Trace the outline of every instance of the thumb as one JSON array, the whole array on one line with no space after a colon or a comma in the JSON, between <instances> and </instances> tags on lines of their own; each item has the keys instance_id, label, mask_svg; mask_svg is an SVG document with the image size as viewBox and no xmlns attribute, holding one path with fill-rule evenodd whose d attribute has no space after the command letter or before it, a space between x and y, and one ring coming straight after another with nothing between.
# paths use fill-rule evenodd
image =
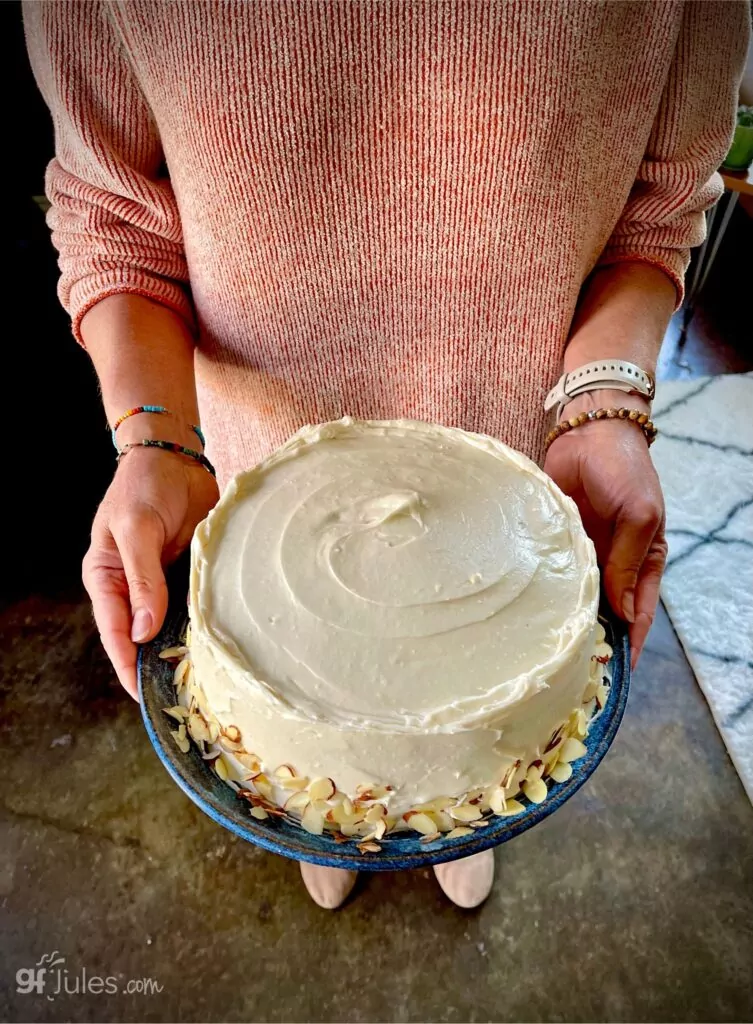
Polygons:
<instances>
[{"instance_id":1,"label":"thumb","mask_svg":"<svg viewBox=\"0 0 753 1024\"><path fill-rule=\"evenodd\" d=\"M625 505L617 518L607 561L604 571L604 584L609 601L615 612L630 623L635 622L635 591L642 567L661 522L661 513L652 502L642 502Z\"/></svg>"},{"instance_id":2,"label":"thumb","mask_svg":"<svg viewBox=\"0 0 753 1024\"><path fill-rule=\"evenodd\" d=\"M129 512L111 526L112 533L119 550L128 587L132 615L131 638L134 643L143 643L153 638L162 626L167 608L167 588L161 559L165 540L164 525L156 512L147 506Z\"/></svg>"}]
</instances>

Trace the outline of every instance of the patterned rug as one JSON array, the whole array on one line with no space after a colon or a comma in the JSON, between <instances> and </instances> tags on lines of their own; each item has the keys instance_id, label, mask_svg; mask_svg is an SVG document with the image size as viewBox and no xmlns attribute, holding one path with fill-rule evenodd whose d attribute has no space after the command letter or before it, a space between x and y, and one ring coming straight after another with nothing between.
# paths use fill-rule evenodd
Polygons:
<instances>
[{"instance_id":1,"label":"patterned rug","mask_svg":"<svg viewBox=\"0 0 753 1024\"><path fill-rule=\"evenodd\" d=\"M667 509L669 556L661 593L665 605L747 793L753 803L753 373L660 383L653 417L660 431L652 452L664 489Z\"/></svg>"}]
</instances>

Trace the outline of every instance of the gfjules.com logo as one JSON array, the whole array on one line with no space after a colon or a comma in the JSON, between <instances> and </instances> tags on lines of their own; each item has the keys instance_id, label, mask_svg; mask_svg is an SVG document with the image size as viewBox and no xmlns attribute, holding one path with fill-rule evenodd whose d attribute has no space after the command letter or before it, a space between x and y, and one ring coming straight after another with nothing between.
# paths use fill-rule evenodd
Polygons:
<instances>
[{"instance_id":1,"label":"gfjules.com logo","mask_svg":"<svg viewBox=\"0 0 753 1024\"><path fill-rule=\"evenodd\" d=\"M16 992L22 995L44 995L50 1002L59 996L92 995L139 994L150 995L162 992L163 988L155 979L149 978L122 979L114 976L103 976L91 974L84 968L78 970L68 969L65 965L67 959L56 950L51 953L44 954L33 968L20 968L16 973Z\"/></svg>"}]
</instances>

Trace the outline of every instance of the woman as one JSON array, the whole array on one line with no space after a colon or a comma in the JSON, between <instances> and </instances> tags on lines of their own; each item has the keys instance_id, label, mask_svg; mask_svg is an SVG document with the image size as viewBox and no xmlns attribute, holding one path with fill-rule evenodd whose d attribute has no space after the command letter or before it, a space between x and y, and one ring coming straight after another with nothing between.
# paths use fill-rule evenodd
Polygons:
<instances>
[{"instance_id":1,"label":"woman","mask_svg":"<svg viewBox=\"0 0 753 1024\"><path fill-rule=\"evenodd\" d=\"M124 687L136 697L135 644L155 636L166 610L163 566L176 556L218 497L215 481L194 458L138 444L156 436L196 449L199 410L220 485L270 451L302 424L341 417L417 417L493 434L536 459L543 458L544 397L561 373L606 358L626 360L650 376L669 317L681 300L689 247L703 240L703 212L721 193L716 169L727 149L748 29L746 3L602 2L584 4L356 2L168 3L31 2L25 12L31 62L56 124L56 156L48 170L49 220L60 255L60 296L97 371L110 424L131 408L151 403L172 413L131 416L117 428L118 445L136 444L121 461L95 520L83 573L102 640ZM577 502L599 553L608 600L628 622L636 659L654 616L665 553L662 496L643 435L631 422L591 421L554 441L544 467ZM436 869L445 892L461 906L477 905L492 887L493 857L486 853ZM626 396L605 383L565 404L564 417L615 404L649 412L651 393ZM304 866L304 881L317 903L337 907L352 887L352 873Z\"/></svg>"}]
</instances>

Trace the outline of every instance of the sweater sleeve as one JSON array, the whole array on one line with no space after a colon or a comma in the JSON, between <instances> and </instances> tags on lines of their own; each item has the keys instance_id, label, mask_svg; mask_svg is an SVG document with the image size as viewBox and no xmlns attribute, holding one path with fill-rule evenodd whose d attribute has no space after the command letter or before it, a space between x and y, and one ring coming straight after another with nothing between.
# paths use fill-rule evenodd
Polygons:
<instances>
[{"instance_id":1,"label":"sweater sleeve","mask_svg":"<svg viewBox=\"0 0 753 1024\"><path fill-rule=\"evenodd\" d=\"M81 343L80 324L87 310L104 298L119 291L140 294L173 309L194 328L180 218L171 183L166 174L159 135L150 110L125 55L105 4L99 1L62 3L55 0L27 0L23 7L27 45L35 78L52 114L55 136L55 156L46 171L46 193L51 206L47 216L61 271L58 295L71 317L74 335Z\"/></svg>"},{"instance_id":2,"label":"sweater sleeve","mask_svg":"<svg viewBox=\"0 0 753 1024\"><path fill-rule=\"evenodd\" d=\"M730 145L738 96L739 82L745 60L749 30L749 16L747 0L706 0L698 2L686 2L673 61L641 165L625 207L596 266L603 266L622 261L645 261L660 267L673 281L677 290L677 307L683 302L685 272L688 266L691 247L699 245L705 237L705 211L719 199L724 189L718 169Z\"/></svg>"}]
</instances>

